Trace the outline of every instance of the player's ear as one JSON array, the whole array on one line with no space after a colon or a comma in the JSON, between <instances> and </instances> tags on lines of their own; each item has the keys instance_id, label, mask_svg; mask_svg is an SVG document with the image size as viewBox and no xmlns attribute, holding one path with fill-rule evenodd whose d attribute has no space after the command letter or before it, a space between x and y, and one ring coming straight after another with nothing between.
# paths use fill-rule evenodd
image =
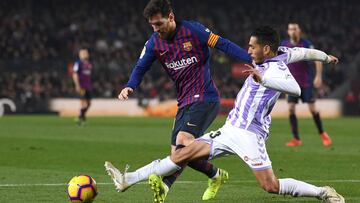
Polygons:
<instances>
[{"instance_id":1,"label":"player's ear","mask_svg":"<svg viewBox=\"0 0 360 203\"><path fill-rule=\"evenodd\" d=\"M264 55L269 55L271 51L271 49L269 45L264 45L263 47L263 51Z\"/></svg>"}]
</instances>

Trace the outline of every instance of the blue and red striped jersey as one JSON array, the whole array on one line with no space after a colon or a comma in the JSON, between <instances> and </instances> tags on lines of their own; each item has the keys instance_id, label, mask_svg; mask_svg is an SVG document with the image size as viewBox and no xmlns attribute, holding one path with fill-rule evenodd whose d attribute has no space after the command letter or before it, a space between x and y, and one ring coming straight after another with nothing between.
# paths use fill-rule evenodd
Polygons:
<instances>
[{"instance_id":1,"label":"blue and red striped jersey","mask_svg":"<svg viewBox=\"0 0 360 203\"><path fill-rule=\"evenodd\" d=\"M251 59L247 52L235 44L213 33L207 28L198 22L188 21L177 22L175 34L170 40L161 39L157 33L153 33L149 40L146 43L128 82L127 86L134 89L139 85L144 75L150 68L153 62L157 59L175 84L177 92L178 107L182 107L193 102L204 101L212 102L213 101L219 101L219 94L210 73L210 59L211 55L210 48L216 48L226 53L231 56L251 64Z\"/></svg>"},{"instance_id":2,"label":"blue and red striped jersey","mask_svg":"<svg viewBox=\"0 0 360 203\"><path fill-rule=\"evenodd\" d=\"M73 71L77 73L78 75L80 86L82 88L87 90L91 90L92 86L91 81L91 74L92 66L90 62L86 61L77 60L74 64L73 69Z\"/></svg>"}]
</instances>

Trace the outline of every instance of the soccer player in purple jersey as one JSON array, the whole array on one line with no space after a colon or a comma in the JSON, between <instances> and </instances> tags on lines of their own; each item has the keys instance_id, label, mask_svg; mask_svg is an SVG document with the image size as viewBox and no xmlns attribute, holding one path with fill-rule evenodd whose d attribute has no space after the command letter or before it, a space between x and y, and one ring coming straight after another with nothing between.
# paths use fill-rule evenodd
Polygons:
<instances>
[{"instance_id":1,"label":"soccer player in purple jersey","mask_svg":"<svg viewBox=\"0 0 360 203\"><path fill-rule=\"evenodd\" d=\"M220 100L218 91L211 76L209 67L211 55L210 48L215 48L220 50L234 58L247 63L251 63L251 59L245 50L230 41L215 34L198 22L190 21L176 21L174 13L168 0L151 0L144 10L144 16L152 27L154 32L145 44L141 54L135 67L132 72L126 87L119 93L119 99L124 100L128 99L128 95L139 85L144 75L150 68L155 59L159 61L166 72L175 84L177 94L178 108L172 133L171 146L172 153L181 148L192 143L194 139L202 135L216 117L219 111ZM228 179L228 174L225 170L219 169L214 166L206 160L198 160L187 163L190 167L205 174L209 177L208 189L204 192L202 199L206 200L214 198L221 184ZM154 193L154 197L156 201L163 201L169 189L181 172L181 170L161 179L149 181Z\"/></svg>"},{"instance_id":2,"label":"soccer player in purple jersey","mask_svg":"<svg viewBox=\"0 0 360 203\"><path fill-rule=\"evenodd\" d=\"M307 60L295 63L289 65L290 72L292 73L296 80L299 84L301 88L301 94L299 97L295 96L288 96L289 110L289 118L291 126L291 130L293 135L293 139L286 143L286 146L291 147L298 146L302 145L299 134L298 129L298 124L296 114L296 105L298 102L299 98L305 103L307 103L310 111L312 115L320 136L322 140L324 146L328 146L332 144L331 139L328 134L324 131L319 113L315 106L314 87L318 88L322 85L322 80L321 76L323 67L321 62L316 61L315 63L316 73L313 81L312 78L312 68ZM288 23L288 30L289 40L284 40L281 44L282 46L291 47L289 48L296 47L314 48L311 42L302 38L301 37L301 29L297 23Z\"/></svg>"},{"instance_id":3,"label":"soccer player in purple jersey","mask_svg":"<svg viewBox=\"0 0 360 203\"><path fill-rule=\"evenodd\" d=\"M74 63L73 70L73 80L75 85L75 89L76 91L80 96L81 106L80 113L77 119L77 122L79 126L83 124L86 120L86 113L88 110L91 104L91 88L92 90L91 81L91 74L92 66L89 60L89 53L87 49L80 49L79 52L79 60L78 60Z\"/></svg>"},{"instance_id":4,"label":"soccer player in purple jersey","mask_svg":"<svg viewBox=\"0 0 360 203\"><path fill-rule=\"evenodd\" d=\"M344 203L345 199L332 188L327 186L323 187L319 187L297 180L290 178L286 178L278 179L273 172L271 162L266 150L266 141L269 136L269 129L271 121L270 114L281 92L297 96L301 94L300 87L288 69L287 64L303 60L316 60L329 63L337 63L338 59L319 50L300 48L292 48L281 47L278 49L279 43L279 36L273 28L267 26L256 29L252 34L249 43L249 52L255 64L255 68L249 67L250 69L246 71L251 74L246 80L238 94L233 108L229 115L225 124L220 129L211 132L197 139L189 145L181 149L177 150L169 156L161 160L156 160L145 166L133 172L127 172L127 166L123 174L109 162L105 162L105 167L108 173L111 174L117 190L124 191L133 185L148 178L156 177L169 174L179 170L183 167L190 161L205 158L211 159L228 155L237 155L249 166L260 185L266 192L282 195L290 195L294 197L315 197L329 203ZM285 52L278 56L278 52Z\"/></svg>"}]
</instances>

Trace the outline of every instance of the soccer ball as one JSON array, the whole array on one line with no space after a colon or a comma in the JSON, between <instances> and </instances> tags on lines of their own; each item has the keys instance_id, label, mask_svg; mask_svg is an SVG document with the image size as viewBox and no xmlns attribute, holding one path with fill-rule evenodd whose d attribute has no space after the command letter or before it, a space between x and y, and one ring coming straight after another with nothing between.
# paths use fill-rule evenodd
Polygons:
<instances>
[{"instance_id":1,"label":"soccer ball","mask_svg":"<svg viewBox=\"0 0 360 203\"><path fill-rule=\"evenodd\" d=\"M68 184L68 195L69 197L71 202L78 202L89 203L93 201L97 194L97 186L95 180L91 177L87 175L79 175L81 176L76 176L72 178Z\"/></svg>"}]
</instances>

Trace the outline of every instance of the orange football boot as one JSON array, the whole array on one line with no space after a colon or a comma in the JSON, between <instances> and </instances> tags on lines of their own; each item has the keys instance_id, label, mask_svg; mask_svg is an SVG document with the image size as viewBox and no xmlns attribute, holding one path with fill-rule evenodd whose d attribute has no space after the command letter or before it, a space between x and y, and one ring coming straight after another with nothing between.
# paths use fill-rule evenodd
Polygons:
<instances>
[{"instance_id":1,"label":"orange football boot","mask_svg":"<svg viewBox=\"0 0 360 203\"><path fill-rule=\"evenodd\" d=\"M325 132L323 132L320 136L322 140L323 145L326 146L330 146L332 143L332 141L328 134Z\"/></svg>"},{"instance_id":2,"label":"orange football boot","mask_svg":"<svg viewBox=\"0 0 360 203\"><path fill-rule=\"evenodd\" d=\"M302 141L294 138L295 139L293 139L286 143L286 146L289 147L301 146L302 145Z\"/></svg>"}]
</instances>

